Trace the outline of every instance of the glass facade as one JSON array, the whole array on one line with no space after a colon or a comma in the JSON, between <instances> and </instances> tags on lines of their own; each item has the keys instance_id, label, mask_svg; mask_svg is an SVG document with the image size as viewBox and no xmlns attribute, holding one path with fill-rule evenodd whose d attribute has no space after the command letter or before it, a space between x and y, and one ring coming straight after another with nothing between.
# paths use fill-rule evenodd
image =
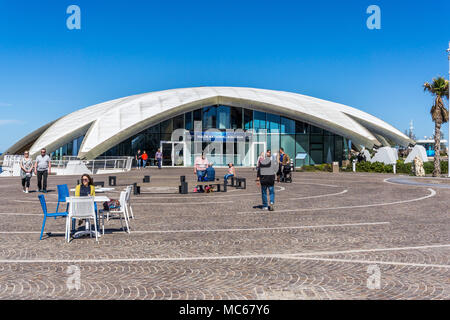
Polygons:
<instances>
[{"instance_id":1,"label":"glass facade","mask_svg":"<svg viewBox=\"0 0 450 320\"><path fill-rule=\"evenodd\" d=\"M132 156L139 150L146 151L152 159L158 148L163 147L163 165L177 165L192 166L195 159L208 144L207 158L217 165L225 165L231 161L237 166L253 166L260 152L269 147L276 154L281 146L294 162L295 166L329 163L346 159L348 151L348 140L332 133L304 122L298 121L274 114L248 109L219 105L214 105L197 109L177 116L154 126L150 127L120 143L106 152L101 156ZM190 132L191 139L190 144L183 145L178 137L173 141L172 132L180 127ZM199 145L195 146L194 137L204 139ZM181 155L183 159L175 162L174 154ZM226 146L221 146L224 141L232 141ZM201 126L201 132L194 131Z\"/></svg>"},{"instance_id":2,"label":"glass facade","mask_svg":"<svg viewBox=\"0 0 450 320\"><path fill-rule=\"evenodd\" d=\"M50 156L52 159L59 160L66 156L77 156L84 138L84 135L81 136L64 145L60 147L55 150L47 150L50 151Z\"/></svg>"}]
</instances>

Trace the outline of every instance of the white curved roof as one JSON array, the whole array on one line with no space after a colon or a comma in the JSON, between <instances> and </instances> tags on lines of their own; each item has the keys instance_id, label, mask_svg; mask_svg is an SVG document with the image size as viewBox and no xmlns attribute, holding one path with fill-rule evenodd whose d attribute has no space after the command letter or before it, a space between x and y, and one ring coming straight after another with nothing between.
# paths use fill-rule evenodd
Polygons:
<instances>
[{"instance_id":1,"label":"white curved roof","mask_svg":"<svg viewBox=\"0 0 450 320\"><path fill-rule=\"evenodd\" d=\"M96 157L118 143L150 126L182 113L201 107L213 104L224 104L232 106L238 106L282 115L307 122L350 139L355 143L370 147L374 145L382 145L389 141L406 146L413 142L405 135L387 123L360 110L340 104L294 93L260 89L232 87L199 87L195 88L174 89L131 96L102 103L79 110L59 119L48 128L36 141L30 149L30 154L36 154L43 147L50 149L58 147L70 141L80 135L86 134L79 155L81 157ZM384 138L378 140L376 136Z\"/></svg>"}]
</instances>

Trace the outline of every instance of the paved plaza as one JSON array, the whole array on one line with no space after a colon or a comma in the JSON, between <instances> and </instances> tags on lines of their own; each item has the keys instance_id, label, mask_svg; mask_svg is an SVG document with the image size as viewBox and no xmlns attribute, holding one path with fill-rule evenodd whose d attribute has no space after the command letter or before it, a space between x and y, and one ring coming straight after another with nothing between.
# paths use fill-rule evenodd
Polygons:
<instances>
[{"instance_id":1,"label":"paved plaza","mask_svg":"<svg viewBox=\"0 0 450 320\"><path fill-rule=\"evenodd\" d=\"M43 216L36 193L22 194L19 178L0 178L1 209L0 242L0 299L450 299L450 221L449 210L450 196L449 179L418 179L382 174L332 173L294 173L292 184L276 183L276 203L274 212L263 211L257 207L262 202L259 190L255 184L255 170L237 168L239 175L247 178L247 190L229 189L227 193L181 195L177 193L180 175L186 175L192 192L194 179L191 168L150 169L117 174L118 188L106 195L116 199L125 185L140 181L142 194L131 198L135 217L130 222L131 234L123 233L119 220L111 220L106 226L106 233L97 244L93 238L74 239L69 244L64 241L64 219L48 219L43 240L38 241ZM50 212L55 210L57 197L56 185L67 183L72 189L79 177L50 176L49 181L51 192L46 195ZM79 290L71 286L75 269L80 271ZM143 175L151 175L151 183L142 183ZM107 181L107 176L95 176L95 181ZM217 176L223 176L225 169L217 169ZM36 188L36 178L32 177L32 189Z\"/></svg>"}]
</instances>

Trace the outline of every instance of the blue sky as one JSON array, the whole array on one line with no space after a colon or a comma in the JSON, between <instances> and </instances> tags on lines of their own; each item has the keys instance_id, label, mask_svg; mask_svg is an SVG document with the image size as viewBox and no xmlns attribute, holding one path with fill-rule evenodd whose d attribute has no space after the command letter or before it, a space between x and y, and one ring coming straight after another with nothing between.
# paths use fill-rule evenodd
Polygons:
<instances>
[{"instance_id":1,"label":"blue sky","mask_svg":"<svg viewBox=\"0 0 450 320\"><path fill-rule=\"evenodd\" d=\"M59 1L0 1L0 152L23 136L52 120L83 107L120 97L163 89L198 86L245 86L295 92L333 101L359 108L383 119L403 132L413 119L417 137L431 136L434 126L428 113L433 99L422 91L422 83L440 75L448 77L448 62L445 50L450 40L450 0L425 1L389 0L281 1L245 0L123 1L83 0ZM81 30L68 30L66 26L66 8L74 3L81 8ZM366 8L373 3L381 8L381 30L368 30ZM447 137L448 128L445 124L444 131Z\"/></svg>"}]
</instances>

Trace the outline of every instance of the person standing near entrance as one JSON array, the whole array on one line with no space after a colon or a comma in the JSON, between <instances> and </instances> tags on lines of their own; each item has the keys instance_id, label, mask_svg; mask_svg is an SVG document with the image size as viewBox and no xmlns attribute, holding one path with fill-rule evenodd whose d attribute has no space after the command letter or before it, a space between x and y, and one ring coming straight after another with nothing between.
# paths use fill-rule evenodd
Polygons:
<instances>
[{"instance_id":1,"label":"person standing near entrance","mask_svg":"<svg viewBox=\"0 0 450 320\"><path fill-rule=\"evenodd\" d=\"M142 161L142 165L145 170L147 162L148 158L148 155L144 149L142 156L141 155Z\"/></svg>"},{"instance_id":2,"label":"person standing near entrance","mask_svg":"<svg viewBox=\"0 0 450 320\"><path fill-rule=\"evenodd\" d=\"M47 193L47 179L49 174L51 174L51 161L50 157L46 154L46 149L44 148L42 149L41 150L41 154L37 156L34 167L35 174L37 175L37 184L39 192L46 193Z\"/></svg>"},{"instance_id":3,"label":"person standing near entrance","mask_svg":"<svg viewBox=\"0 0 450 320\"><path fill-rule=\"evenodd\" d=\"M140 169L141 165L141 151L142 150L138 149L136 155L135 154L135 159L137 163L137 165L138 171Z\"/></svg>"},{"instance_id":4,"label":"person standing near entrance","mask_svg":"<svg viewBox=\"0 0 450 320\"><path fill-rule=\"evenodd\" d=\"M29 156L29 151L25 151L24 153L24 157L21 161L20 163L23 192L28 193L29 193L30 181L32 175L33 167L33 162L31 158Z\"/></svg>"},{"instance_id":5,"label":"person standing near entrance","mask_svg":"<svg viewBox=\"0 0 450 320\"><path fill-rule=\"evenodd\" d=\"M157 162L158 169L161 169L162 163L162 153L160 148L158 148L157 152L155 154L155 159Z\"/></svg>"},{"instance_id":6,"label":"person standing near entrance","mask_svg":"<svg viewBox=\"0 0 450 320\"><path fill-rule=\"evenodd\" d=\"M283 148L280 148L279 152L278 161L279 167L278 165L277 178L277 182L280 182L280 177L282 173L282 169L283 165L286 160L286 155Z\"/></svg>"},{"instance_id":7,"label":"person standing near entrance","mask_svg":"<svg viewBox=\"0 0 450 320\"><path fill-rule=\"evenodd\" d=\"M260 170L259 177L257 177L257 184L261 186L262 203L262 209L267 210L274 211L275 193L274 186L275 180L275 176L277 172L277 161L271 158L271 150L267 150L265 158L261 161L259 166ZM267 197L267 190L269 190L270 205L268 204Z\"/></svg>"}]
</instances>

